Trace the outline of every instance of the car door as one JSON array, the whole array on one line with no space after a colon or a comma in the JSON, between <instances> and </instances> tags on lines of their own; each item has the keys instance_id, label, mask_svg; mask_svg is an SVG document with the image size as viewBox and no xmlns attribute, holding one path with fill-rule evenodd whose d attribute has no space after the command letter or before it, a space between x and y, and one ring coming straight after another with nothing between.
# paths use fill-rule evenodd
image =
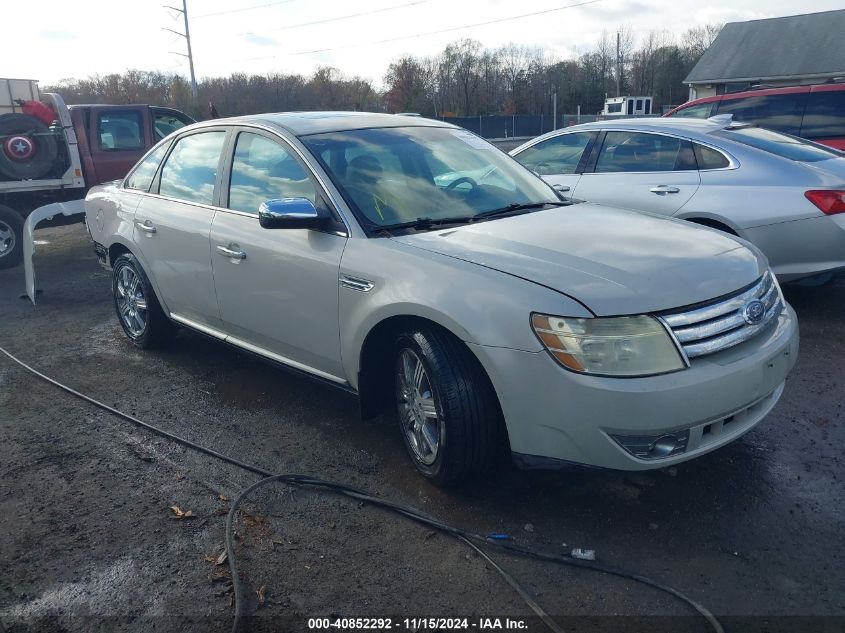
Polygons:
<instances>
[{"instance_id":1,"label":"car door","mask_svg":"<svg viewBox=\"0 0 845 633\"><path fill-rule=\"evenodd\" d=\"M340 357L338 311L339 267L346 240L345 231L330 226L324 231L301 229L264 229L258 223L258 209L263 202L273 199L303 197L325 207L335 216L319 183L291 145L273 133L243 127L237 131L230 144L227 181L221 205L213 221L211 239L214 282L221 318L232 342L285 363L330 379L342 380L343 373Z\"/></svg>"},{"instance_id":2,"label":"car door","mask_svg":"<svg viewBox=\"0 0 845 633\"><path fill-rule=\"evenodd\" d=\"M514 155L516 160L539 175L545 180L554 186L558 186L565 192L574 191L581 177L579 167L587 149L597 136L597 132L569 132L560 134L539 142Z\"/></svg>"},{"instance_id":3,"label":"car door","mask_svg":"<svg viewBox=\"0 0 845 633\"><path fill-rule=\"evenodd\" d=\"M691 142L671 135L637 131L607 130L598 141L589 160L589 164L574 190L574 196L584 200L637 210L673 215L693 196L701 183Z\"/></svg>"},{"instance_id":4,"label":"car door","mask_svg":"<svg viewBox=\"0 0 845 633\"><path fill-rule=\"evenodd\" d=\"M225 128L212 128L193 131L175 140L148 194L144 196L135 213L134 226L134 240L146 264L147 271L157 288L160 297L173 318L195 326L221 327L214 290L209 240L220 173L221 157L227 134Z\"/></svg>"},{"instance_id":5,"label":"car door","mask_svg":"<svg viewBox=\"0 0 845 633\"><path fill-rule=\"evenodd\" d=\"M96 169L96 180L101 183L123 178L133 166L158 139L154 140L147 132L149 125L147 109L136 107L117 108L113 107L92 107L90 114L93 133L89 139L89 150Z\"/></svg>"}]
</instances>

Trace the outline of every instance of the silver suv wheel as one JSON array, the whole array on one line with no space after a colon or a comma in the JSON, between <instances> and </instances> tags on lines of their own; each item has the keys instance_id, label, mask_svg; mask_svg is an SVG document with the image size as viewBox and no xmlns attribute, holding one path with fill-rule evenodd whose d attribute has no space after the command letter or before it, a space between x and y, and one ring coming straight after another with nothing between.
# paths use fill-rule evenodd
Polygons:
<instances>
[{"instance_id":1,"label":"silver suv wheel","mask_svg":"<svg viewBox=\"0 0 845 633\"><path fill-rule=\"evenodd\" d=\"M117 293L115 298L119 315L130 335L134 338L142 336L146 327L147 319L147 302L140 278L130 265L126 264L121 266L117 272L115 288Z\"/></svg>"},{"instance_id":2,"label":"silver suv wheel","mask_svg":"<svg viewBox=\"0 0 845 633\"><path fill-rule=\"evenodd\" d=\"M398 366L397 387L402 429L415 458L427 466L433 464L440 448L442 433L441 425L436 408L433 387L422 361L414 351L406 348L402 350Z\"/></svg>"}]
</instances>

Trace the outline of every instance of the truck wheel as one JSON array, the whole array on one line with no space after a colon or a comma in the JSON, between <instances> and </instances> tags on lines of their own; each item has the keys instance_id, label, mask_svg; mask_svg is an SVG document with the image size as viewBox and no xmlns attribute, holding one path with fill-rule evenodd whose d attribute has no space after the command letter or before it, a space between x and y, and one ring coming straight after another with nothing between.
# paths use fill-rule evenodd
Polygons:
<instances>
[{"instance_id":1,"label":"truck wheel","mask_svg":"<svg viewBox=\"0 0 845 633\"><path fill-rule=\"evenodd\" d=\"M396 401L400 429L404 443L418 471L433 483L442 486L463 483L486 472L503 453L506 435L499 405L492 386L482 368L463 343L445 332L432 328L420 328L402 333L398 338L395 367Z\"/></svg>"},{"instance_id":2,"label":"truck wheel","mask_svg":"<svg viewBox=\"0 0 845 633\"><path fill-rule=\"evenodd\" d=\"M24 220L20 215L12 209L6 206L0 205L0 269L10 268L20 263L23 258L23 230Z\"/></svg>"},{"instance_id":3,"label":"truck wheel","mask_svg":"<svg viewBox=\"0 0 845 633\"><path fill-rule=\"evenodd\" d=\"M43 122L31 116L15 113L0 115L0 175L12 180L25 180L41 178L51 170L58 154L58 148L55 136Z\"/></svg>"},{"instance_id":4,"label":"truck wheel","mask_svg":"<svg viewBox=\"0 0 845 633\"><path fill-rule=\"evenodd\" d=\"M175 326L164 313L156 296L152 286L136 257L128 252L117 258L113 264L113 295L115 309L120 323L127 337L140 349L149 349L163 346L171 340L175 332Z\"/></svg>"}]
</instances>

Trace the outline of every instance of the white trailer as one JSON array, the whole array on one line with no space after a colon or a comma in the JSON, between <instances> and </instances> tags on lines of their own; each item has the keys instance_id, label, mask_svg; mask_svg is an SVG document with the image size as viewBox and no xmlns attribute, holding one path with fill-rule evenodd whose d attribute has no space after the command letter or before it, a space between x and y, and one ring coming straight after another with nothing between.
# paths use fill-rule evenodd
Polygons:
<instances>
[{"instance_id":1,"label":"white trailer","mask_svg":"<svg viewBox=\"0 0 845 633\"><path fill-rule=\"evenodd\" d=\"M606 116L644 116L652 114L652 106L653 100L651 96L623 96L619 97L606 98L601 115Z\"/></svg>"}]
</instances>

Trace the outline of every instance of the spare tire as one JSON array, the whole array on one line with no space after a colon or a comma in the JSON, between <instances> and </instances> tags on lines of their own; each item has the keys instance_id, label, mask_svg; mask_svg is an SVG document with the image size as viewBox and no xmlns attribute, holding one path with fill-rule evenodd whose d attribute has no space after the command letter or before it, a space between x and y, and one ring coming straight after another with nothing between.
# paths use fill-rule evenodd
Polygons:
<instances>
[{"instance_id":1,"label":"spare tire","mask_svg":"<svg viewBox=\"0 0 845 633\"><path fill-rule=\"evenodd\" d=\"M23 114L11 113L0 116L0 176L13 180L25 180L41 178L52 169L58 153L58 148L55 136L44 123L36 118Z\"/></svg>"}]
</instances>

